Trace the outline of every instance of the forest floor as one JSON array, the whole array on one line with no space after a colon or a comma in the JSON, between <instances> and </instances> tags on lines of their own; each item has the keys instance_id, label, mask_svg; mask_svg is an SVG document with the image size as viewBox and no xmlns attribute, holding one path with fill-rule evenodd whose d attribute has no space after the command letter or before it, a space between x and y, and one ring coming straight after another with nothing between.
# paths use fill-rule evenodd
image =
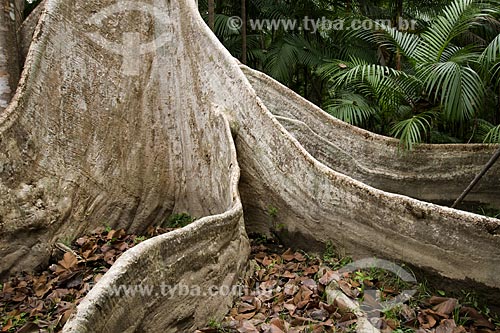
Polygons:
<instances>
[{"instance_id":1,"label":"forest floor","mask_svg":"<svg viewBox=\"0 0 500 333\"><path fill-rule=\"evenodd\" d=\"M251 271L241 283L243 292L223 321L210 320L205 328L199 329L197 333L233 332L238 333L258 333L355 332L357 326L362 326L365 332L398 333L423 332L448 333L500 333L500 318L481 305L479 300L470 292L462 291L462 297L455 298L447 297L443 291L431 291L424 283L406 282L397 274L377 267L345 270L352 261L348 258L339 258L330 245L321 257L309 255L301 251L293 251L262 237L252 238ZM148 238L170 231L191 221L185 219L173 228L151 228L145 236L127 235L124 230L102 229L91 235L82 237L68 244L59 243L54 251L50 267L45 271L33 274L18 274L0 286L0 332L59 332L81 300L123 252ZM408 290L415 290L415 295L396 304L380 306L375 297L387 302Z\"/></svg>"},{"instance_id":2,"label":"forest floor","mask_svg":"<svg viewBox=\"0 0 500 333\"><path fill-rule=\"evenodd\" d=\"M481 304L471 291L458 291L459 298L448 297L443 290L430 290L425 283L417 283L416 280L404 281L397 270L390 271L379 267L369 267L362 269L353 269L360 264L345 257L339 258L334 250L333 246L329 246L321 257L309 256L306 252L289 250L260 237L252 240L251 267L251 275L245 279L243 294L222 322L212 321L204 328L196 331L200 333L234 332L244 333L301 333L340 332L423 333L427 332L444 333L500 333L500 317ZM411 290L412 297L403 298L400 302L389 302ZM408 267L391 264L395 267L413 274Z\"/></svg>"}]
</instances>

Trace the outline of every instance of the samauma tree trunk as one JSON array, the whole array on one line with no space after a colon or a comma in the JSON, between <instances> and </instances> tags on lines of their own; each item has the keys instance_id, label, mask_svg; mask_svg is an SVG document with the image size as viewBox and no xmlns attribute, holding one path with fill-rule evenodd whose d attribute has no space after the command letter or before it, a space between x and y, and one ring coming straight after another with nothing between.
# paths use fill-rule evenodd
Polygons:
<instances>
[{"instance_id":1,"label":"samauma tree trunk","mask_svg":"<svg viewBox=\"0 0 500 333\"><path fill-rule=\"evenodd\" d=\"M465 174L473 174L493 149L488 146L424 146L418 155L397 158L397 142L365 132L334 119L269 78L250 72L245 76L237 61L227 52L204 23L193 0L152 0L137 2L109 0L48 0L35 33L16 95L0 118L0 269L3 275L46 265L54 242L77 237L105 225L138 233L161 223L173 213L187 212L199 219L189 226L144 242L124 254L86 297L64 332L182 332L204 324L208 318L221 318L232 299L231 295L162 298L145 295L117 299L113 287L121 285L174 285L231 287L245 271L249 247L246 231L270 233L269 207L275 208L282 240L308 250L316 250L331 241L353 257L376 255L410 263L451 279L472 281L489 290L500 287L500 221L434 205L371 187L366 182L398 184L403 179L416 191L427 189L425 170L441 182L454 183ZM454 175L446 168L458 160L463 164ZM435 173L437 162L447 169ZM499 169L491 169L491 175L500 175ZM111 30L109 22L120 25Z\"/></svg>"}]
</instances>

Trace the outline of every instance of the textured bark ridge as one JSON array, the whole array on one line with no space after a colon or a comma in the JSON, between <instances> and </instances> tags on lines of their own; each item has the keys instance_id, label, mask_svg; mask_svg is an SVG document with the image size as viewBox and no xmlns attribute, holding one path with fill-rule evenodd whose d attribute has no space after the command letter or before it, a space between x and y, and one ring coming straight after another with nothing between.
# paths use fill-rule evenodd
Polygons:
<instances>
[{"instance_id":1,"label":"textured bark ridge","mask_svg":"<svg viewBox=\"0 0 500 333\"><path fill-rule=\"evenodd\" d=\"M0 271L4 274L43 265L55 240L72 238L104 224L138 233L174 213L186 211L200 219L191 225L173 233L151 239L124 254L79 306L76 314L65 327L65 332L183 332L223 314L232 296L166 297L156 294L131 297L116 297L113 286L154 286L182 284L206 288L232 285L244 271L249 246L243 224L243 214L247 231L278 232L282 240L308 250L332 240L341 250L358 257L374 254L432 270L451 279L472 281L493 288L500 288L500 221L442 207L366 186L383 182L371 174L357 175L347 163L336 167L334 151L324 160L317 152L320 142L308 141L303 131L284 128L266 106L278 115L280 108L304 112L288 122L302 121L327 140L346 150L356 148L361 161L372 171L394 145L336 121L336 130L314 125L308 103L264 77L247 80L237 63L204 24L193 1L47 0L36 30L16 96L0 118ZM378 173L396 185L400 173L402 183L416 175L420 182L422 170L439 168L424 160L414 172L402 158L391 167L381 163ZM463 156L464 146L446 146L452 156ZM336 133L352 140L342 144ZM432 156L434 147L420 148ZM270 217L269 208L278 213Z\"/></svg>"},{"instance_id":2,"label":"textured bark ridge","mask_svg":"<svg viewBox=\"0 0 500 333\"><path fill-rule=\"evenodd\" d=\"M465 145L422 145L415 147L411 153L401 152L398 140L385 137L351 126L329 115L311 103L263 73L241 66L248 79L266 106L287 130L317 159L334 170L374 187L389 192L396 193L431 202L453 202L481 170L491 157L497 148L492 145L469 144ZM468 200L500 208L500 164L495 164L468 197Z\"/></svg>"},{"instance_id":3,"label":"textured bark ridge","mask_svg":"<svg viewBox=\"0 0 500 333\"><path fill-rule=\"evenodd\" d=\"M19 58L19 43L16 32L21 27L24 4L24 0L1 0L0 3L0 115L6 107L14 94L20 76L21 62Z\"/></svg>"}]
</instances>

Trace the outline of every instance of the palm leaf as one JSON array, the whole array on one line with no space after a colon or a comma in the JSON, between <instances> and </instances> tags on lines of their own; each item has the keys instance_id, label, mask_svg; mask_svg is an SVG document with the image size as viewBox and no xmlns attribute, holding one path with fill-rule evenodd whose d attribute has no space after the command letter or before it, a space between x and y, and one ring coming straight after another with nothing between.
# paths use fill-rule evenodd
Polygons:
<instances>
[{"instance_id":1,"label":"palm leaf","mask_svg":"<svg viewBox=\"0 0 500 333\"><path fill-rule=\"evenodd\" d=\"M361 95L346 91L342 91L337 98L333 99L330 103L324 106L325 110L333 116L352 125L360 125L370 118L370 117L378 112L377 108L372 106L366 98Z\"/></svg>"},{"instance_id":2,"label":"palm leaf","mask_svg":"<svg viewBox=\"0 0 500 333\"><path fill-rule=\"evenodd\" d=\"M480 56L479 61L486 65L493 63L497 61L497 59L500 59L500 34L495 38L493 39Z\"/></svg>"},{"instance_id":3,"label":"palm leaf","mask_svg":"<svg viewBox=\"0 0 500 333\"><path fill-rule=\"evenodd\" d=\"M283 83L290 83L292 78L293 72L298 61L297 57L298 51L296 47L288 43L284 40L280 40L273 45L268 52L266 58L265 70L274 78Z\"/></svg>"},{"instance_id":4,"label":"palm leaf","mask_svg":"<svg viewBox=\"0 0 500 333\"><path fill-rule=\"evenodd\" d=\"M441 56L446 49L456 37L466 32L472 27L479 22L486 19L490 16L490 11L483 8L480 1L470 0L455 0L442 11L442 14L437 17L426 32L422 34L423 43L415 53L416 57L422 61L441 61Z\"/></svg>"},{"instance_id":5,"label":"palm leaf","mask_svg":"<svg viewBox=\"0 0 500 333\"><path fill-rule=\"evenodd\" d=\"M483 143L500 143L500 125L496 125L498 126L491 127L484 137Z\"/></svg>"},{"instance_id":6,"label":"palm leaf","mask_svg":"<svg viewBox=\"0 0 500 333\"><path fill-rule=\"evenodd\" d=\"M454 62L446 62L442 63L429 63L419 65L419 72L421 80L424 82L426 90L430 93L434 93L434 98L443 106L445 116L448 120L460 122L471 118L475 112L479 110L483 102L484 88L481 77L473 70L467 66L462 66Z\"/></svg>"},{"instance_id":7,"label":"palm leaf","mask_svg":"<svg viewBox=\"0 0 500 333\"><path fill-rule=\"evenodd\" d=\"M434 114L430 112L426 112L421 114L414 116L408 119L397 122L391 129L391 134L400 139L400 145L406 150L412 150L413 146L417 144L422 142L423 135L426 135L431 126L432 118Z\"/></svg>"}]
</instances>

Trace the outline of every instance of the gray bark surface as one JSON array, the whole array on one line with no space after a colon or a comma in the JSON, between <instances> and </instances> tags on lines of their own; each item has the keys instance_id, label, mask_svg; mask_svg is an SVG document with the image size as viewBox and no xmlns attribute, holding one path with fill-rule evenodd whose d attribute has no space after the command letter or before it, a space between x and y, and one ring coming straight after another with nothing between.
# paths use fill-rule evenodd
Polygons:
<instances>
[{"instance_id":1,"label":"gray bark surface","mask_svg":"<svg viewBox=\"0 0 500 333\"><path fill-rule=\"evenodd\" d=\"M155 0L137 2L105 0L86 1L48 0L36 29L16 96L0 119L0 270L4 275L45 264L53 243L60 239L70 239L104 225L139 232L161 222L172 213L187 212L201 219L171 234L156 237L125 253L79 306L77 312L65 327L65 332L169 332L186 331L213 318L221 318L231 300L231 295L216 297L113 296L115 286L176 284L182 282L205 289L215 285L232 285L244 272L249 248L246 231L268 232L279 224L279 234L284 242L312 250L331 241L343 252L358 257L375 255L409 263L455 280L465 280L491 288L500 288L500 224L498 220L446 208L377 189L336 171L314 158L307 144L302 145L267 109L277 109L263 95L257 84L251 85L234 58L223 47L201 19L194 1L186 0L169 1ZM388 145L368 137L363 140L358 135L363 132L344 125L344 133L351 133L351 146L363 147L358 155L385 155ZM454 156L461 156L462 146L443 147ZM104 11L103 27L88 19ZM299 99L292 91L283 91L294 102ZM154 7L154 14L137 11L137 4L147 11ZM330 141L343 132L335 130L330 133ZM268 215L270 206L277 211L275 219ZM148 45L141 49L134 41Z\"/></svg>"},{"instance_id":2,"label":"gray bark surface","mask_svg":"<svg viewBox=\"0 0 500 333\"><path fill-rule=\"evenodd\" d=\"M7 107L15 91L19 79L21 64L19 57L19 42L17 38L17 31L21 24L22 20L22 14L24 6L24 0L1 0L0 3L0 114Z\"/></svg>"},{"instance_id":3,"label":"gray bark surface","mask_svg":"<svg viewBox=\"0 0 500 333\"><path fill-rule=\"evenodd\" d=\"M242 66L242 69L260 98L281 124L317 159L334 170L374 187L385 191L405 195L422 200L433 202L453 202L488 161L497 148L493 145L469 144L429 145L425 144L416 146L412 152L403 152L399 147L399 141L363 130L345 123L329 115L319 108L263 73ZM500 165L494 165L470 195L469 200L480 203L500 207Z\"/></svg>"}]
</instances>

